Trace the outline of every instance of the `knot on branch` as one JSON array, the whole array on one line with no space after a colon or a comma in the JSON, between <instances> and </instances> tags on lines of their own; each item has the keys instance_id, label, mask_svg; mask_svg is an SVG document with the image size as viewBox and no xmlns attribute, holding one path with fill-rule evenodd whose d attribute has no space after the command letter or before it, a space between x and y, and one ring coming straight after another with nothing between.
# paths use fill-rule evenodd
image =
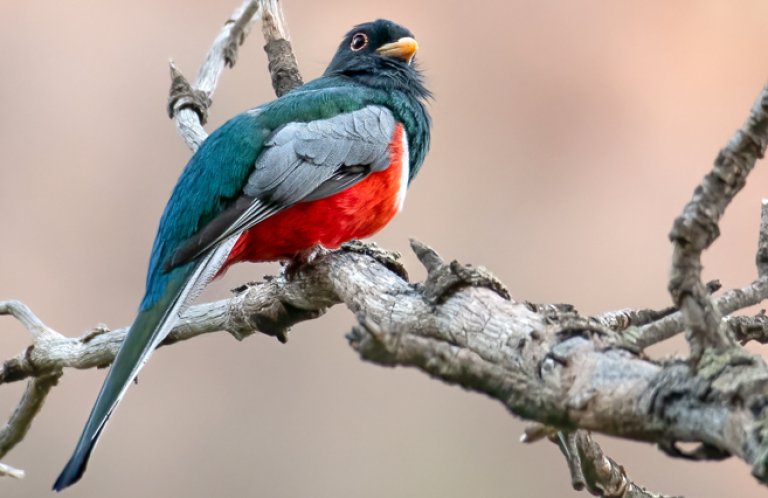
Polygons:
<instances>
[{"instance_id":1,"label":"knot on branch","mask_svg":"<svg viewBox=\"0 0 768 498\"><path fill-rule=\"evenodd\" d=\"M705 307L705 301L709 300L707 289L702 283L700 279L702 269L699 259L695 257L681 257L677 259L678 265L672 269L669 279L668 288L674 304L678 309L682 308L683 301L687 298L692 298L698 306ZM677 247L674 253L678 253Z\"/></svg>"},{"instance_id":2,"label":"knot on branch","mask_svg":"<svg viewBox=\"0 0 768 498\"><path fill-rule=\"evenodd\" d=\"M718 219L713 218L712 214L705 211L697 205L689 208L680 216L675 219L669 238L671 242L686 252L700 252L707 248L719 237L720 233L718 223ZM695 193L700 193L699 187Z\"/></svg>"},{"instance_id":3,"label":"knot on branch","mask_svg":"<svg viewBox=\"0 0 768 498\"><path fill-rule=\"evenodd\" d=\"M170 63L171 79L171 86L169 94L167 110L170 118L173 119L178 112L183 109L191 109L197 114L201 124L205 125L208 118L208 109L211 105L212 101L206 92L194 89L183 75L178 69L173 62Z\"/></svg>"},{"instance_id":4,"label":"knot on branch","mask_svg":"<svg viewBox=\"0 0 768 498\"><path fill-rule=\"evenodd\" d=\"M230 314L226 330L237 339L241 340L250 335L256 330L265 334L276 338L280 343L286 343L288 339L287 334L291 327L299 322L314 319L324 314L324 309L304 309L293 305L284 299L278 299L262 301L260 307L247 309L241 305L242 300L247 298L247 292L245 292L231 301L229 309Z\"/></svg>"},{"instance_id":5,"label":"knot on branch","mask_svg":"<svg viewBox=\"0 0 768 498\"><path fill-rule=\"evenodd\" d=\"M241 32L236 34L233 27L232 35L229 39L222 52L222 56L227 67L232 68L236 65L239 52L239 48L243 43L245 39L245 34Z\"/></svg>"},{"instance_id":6,"label":"knot on branch","mask_svg":"<svg viewBox=\"0 0 768 498\"><path fill-rule=\"evenodd\" d=\"M752 317L744 316L730 316L725 319L726 326L736 339L743 345L750 341L755 341L760 343L764 343L768 342L768 316L763 309L759 313Z\"/></svg>"},{"instance_id":7,"label":"knot on branch","mask_svg":"<svg viewBox=\"0 0 768 498\"><path fill-rule=\"evenodd\" d=\"M239 48L244 42L248 33L251 21L255 15L259 8L259 2L252 0L245 8L240 16L234 20L230 19L226 24L233 23L227 43L223 50L222 56L227 67L232 68L236 64Z\"/></svg>"},{"instance_id":8,"label":"knot on branch","mask_svg":"<svg viewBox=\"0 0 768 498\"><path fill-rule=\"evenodd\" d=\"M363 242L359 240L352 240L341 245L341 250L368 256L372 258L407 282L409 281L409 276L404 264L400 261L401 255L398 251L391 251L381 248L376 242Z\"/></svg>"},{"instance_id":9,"label":"knot on branch","mask_svg":"<svg viewBox=\"0 0 768 498\"><path fill-rule=\"evenodd\" d=\"M555 303L541 304L524 301L522 304L532 311L542 316L549 323L554 323L558 322L564 318L567 318L580 316L574 305L566 303Z\"/></svg>"},{"instance_id":10,"label":"knot on branch","mask_svg":"<svg viewBox=\"0 0 768 498\"><path fill-rule=\"evenodd\" d=\"M8 383L22 380L28 377L33 377L37 375L37 370L34 366L34 363L30 360L32 349L36 346L30 345L25 351L23 358L13 358L5 361L0 369L0 384Z\"/></svg>"},{"instance_id":11,"label":"knot on branch","mask_svg":"<svg viewBox=\"0 0 768 498\"><path fill-rule=\"evenodd\" d=\"M709 388L705 381L692 375L692 370L688 363L680 359L669 360L655 377L650 381L647 389L648 397L646 410L649 414L662 420L667 420L672 418L675 414L669 414L668 410L676 409L675 401L685 399L700 399L705 396Z\"/></svg>"},{"instance_id":12,"label":"knot on branch","mask_svg":"<svg viewBox=\"0 0 768 498\"><path fill-rule=\"evenodd\" d=\"M462 265L455 260L446 265L443 259L430 247L414 239L411 239L411 246L417 257L427 270L428 274L427 278L423 285L423 294L426 300L432 304L440 304L460 290L467 287L483 287L491 290L506 300L511 300L509 292L503 283L489 271L481 266Z\"/></svg>"},{"instance_id":13,"label":"knot on branch","mask_svg":"<svg viewBox=\"0 0 768 498\"><path fill-rule=\"evenodd\" d=\"M687 451L680 449L675 441L661 441L657 446L662 452L668 456L685 460L694 461L719 461L732 457L731 453L728 452L714 446L703 443L695 447L693 450Z\"/></svg>"},{"instance_id":14,"label":"knot on branch","mask_svg":"<svg viewBox=\"0 0 768 498\"><path fill-rule=\"evenodd\" d=\"M696 374L700 377L713 384L713 391L708 395L713 396L717 395L728 399L736 395L740 397L752 397L753 393L739 392L743 389L749 390L750 383L745 381L749 375L742 376L738 374L739 370L755 368L757 359L740 348L730 348L724 351L718 351L706 348L697 366Z\"/></svg>"},{"instance_id":15,"label":"knot on branch","mask_svg":"<svg viewBox=\"0 0 768 498\"><path fill-rule=\"evenodd\" d=\"M351 347L360 353L362 357L374 363L385 366L396 364L395 357L393 353L396 348L396 344L392 344L394 335L385 333L380 325L364 314L358 314L357 319L358 323L351 330L346 337Z\"/></svg>"}]
</instances>

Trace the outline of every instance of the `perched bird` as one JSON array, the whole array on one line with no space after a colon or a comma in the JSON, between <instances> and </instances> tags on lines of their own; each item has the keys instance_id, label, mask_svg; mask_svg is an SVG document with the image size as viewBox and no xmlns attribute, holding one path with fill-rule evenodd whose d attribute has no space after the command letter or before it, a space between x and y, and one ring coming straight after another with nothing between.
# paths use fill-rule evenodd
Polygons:
<instances>
[{"instance_id":1,"label":"perched bird","mask_svg":"<svg viewBox=\"0 0 768 498\"><path fill-rule=\"evenodd\" d=\"M59 491L81 479L89 457L109 417L147 359L176 323L180 313L211 279L235 262L291 259L317 246L334 248L351 239L368 237L382 228L402 209L407 187L418 172L427 153L430 137L430 119L424 104L430 94L413 62L418 45L410 31L386 19L355 26L345 37L323 75L269 103L237 115L212 133L186 165L165 208L151 253L145 293L136 318L109 371L72 456L52 488Z\"/></svg>"}]
</instances>

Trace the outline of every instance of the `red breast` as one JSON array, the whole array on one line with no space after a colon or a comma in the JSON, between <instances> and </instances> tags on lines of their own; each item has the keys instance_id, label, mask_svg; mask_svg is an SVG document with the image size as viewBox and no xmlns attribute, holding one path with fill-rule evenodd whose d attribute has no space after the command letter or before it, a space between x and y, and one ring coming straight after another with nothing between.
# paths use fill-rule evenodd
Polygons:
<instances>
[{"instance_id":1,"label":"red breast","mask_svg":"<svg viewBox=\"0 0 768 498\"><path fill-rule=\"evenodd\" d=\"M348 189L323 199L294 205L265 220L241 235L228 257L224 267L239 261L267 261L290 258L297 253L319 244L327 248L335 248L349 240L369 237L384 227L402 207L408 180L408 146L402 124L397 123L389 146L390 164L386 169L372 174Z\"/></svg>"}]
</instances>

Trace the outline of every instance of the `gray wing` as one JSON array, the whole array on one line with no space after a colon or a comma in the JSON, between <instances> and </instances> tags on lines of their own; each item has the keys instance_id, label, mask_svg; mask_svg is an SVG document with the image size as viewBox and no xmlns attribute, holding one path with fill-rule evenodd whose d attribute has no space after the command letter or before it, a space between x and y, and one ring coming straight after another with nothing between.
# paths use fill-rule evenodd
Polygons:
<instances>
[{"instance_id":1,"label":"gray wing","mask_svg":"<svg viewBox=\"0 0 768 498\"><path fill-rule=\"evenodd\" d=\"M266 143L266 148L256 161L254 170L243 190L246 195L283 205L290 205L303 200L317 199L337 193L355 183L350 177L358 181L368 173L385 169L389 164L388 148L395 128L395 119L387 108L379 106L369 106L360 110L339 115L329 119L314 121L307 123L294 122L281 127Z\"/></svg>"},{"instance_id":2,"label":"gray wing","mask_svg":"<svg viewBox=\"0 0 768 498\"><path fill-rule=\"evenodd\" d=\"M306 122L292 122L276 130L266 142L243 189L243 194L225 210L180 246L166 266L169 269L190 261L231 236L245 231L267 218L297 203L320 199L345 190L372 173L386 169L390 164L389 149L396 123L391 111L384 107L371 105L355 111L338 115L328 119Z\"/></svg>"}]
</instances>

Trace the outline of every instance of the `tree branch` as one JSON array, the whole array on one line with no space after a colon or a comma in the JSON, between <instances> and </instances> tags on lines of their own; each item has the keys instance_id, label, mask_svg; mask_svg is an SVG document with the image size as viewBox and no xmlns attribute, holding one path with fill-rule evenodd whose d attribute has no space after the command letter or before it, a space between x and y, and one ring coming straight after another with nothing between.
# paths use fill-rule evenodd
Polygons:
<instances>
[{"instance_id":1,"label":"tree branch","mask_svg":"<svg viewBox=\"0 0 768 498\"><path fill-rule=\"evenodd\" d=\"M628 341L641 350L675 336L684 330L685 325L682 313L675 312L658 320L635 329L629 328L625 334ZM768 279L760 278L739 289L734 289L724 292L721 296L714 298L714 302L721 314L726 315L759 303L768 298Z\"/></svg>"},{"instance_id":2,"label":"tree branch","mask_svg":"<svg viewBox=\"0 0 768 498\"><path fill-rule=\"evenodd\" d=\"M25 437L34 418L39 412L43 405L45 399L51 388L56 385L61 375L61 370L34 377L28 384L20 402L3 428L0 432L0 459ZM7 474L15 477L23 477L23 470L20 474L11 472Z\"/></svg>"},{"instance_id":3,"label":"tree branch","mask_svg":"<svg viewBox=\"0 0 768 498\"><path fill-rule=\"evenodd\" d=\"M719 221L725 210L735 196L745 185L747 176L754 166L758 158L762 158L768 145L768 87L765 87L757 99L745 124L719 153L712 170L695 190L692 200L686 205L682 214L675 221L669 236L674 245L669 290L675 303L681 310L688 332L686 336L691 349L691 360L697 364L706 352L721 354L735 348L736 344L721 323L721 314L707 293L701 279L701 255L719 235Z\"/></svg>"},{"instance_id":4,"label":"tree branch","mask_svg":"<svg viewBox=\"0 0 768 498\"><path fill-rule=\"evenodd\" d=\"M567 461L571 475L573 488L578 491L585 489L591 494L595 496L610 498L673 498L651 492L637 485L629 479L624 468L612 459L605 455L600 447L588 431L579 430L574 432L559 432L548 437L551 441L557 444Z\"/></svg>"},{"instance_id":5,"label":"tree branch","mask_svg":"<svg viewBox=\"0 0 768 498\"><path fill-rule=\"evenodd\" d=\"M247 0L237 8L216 37L198 72L194 83L190 84L172 61L170 62L171 74L171 87L168 102L168 115L175 120L178 132L193 153L207 137L204 127L212 96L224 67L235 67L239 48L249 33L251 24L261 15L269 69L275 91L278 96L301 84L302 80L295 57L292 50L278 0Z\"/></svg>"},{"instance_id":6,"label":"tree branch","mask_svg":"<svg viewBox=\"0 0 768 498\"><path fill-rule=\"evenodd\" d=\"M768 343L768 317L765 313L765 310L761 310L761 312L752 317L741 316L725 317L725 325L733 335L741 344L745 344L750 341L755 341L763 344Z\"/></svg>"},{"instance_id":7,"label":"tree branch","mask_svg":"<svg viewBox=\"0 0 768 498\"><path fill-rule=\"evenodd\" d=\"M662 310L643 309L643 310L624 309L605 313L592 317L596 322L614 331L619 332L629 329L631 327L637 327L656 322L675 313L678 309L675 307L669 307Z\"/></svg>"},{"instance_id":8,"label":"tree branch","mask_svg":"<svg viewBox=\"0 0 768 498\"><path fill-rule=\"evenodd\" d=\"M231 17L224 25L215 39L200 68L193 84L189 83L171 60L170 65L172 82L168 103L168 115L175 120L178 133L184 140L193 153L208 136L203 127L207 119L207 112L212 102L211 98L216 87L220 76L225 66L233 67L237 57L237 49L248 34L250 23L258 19L256 15L259 9L259 0L247 0L234 11Z\"/></svg>"},{"instance_id":9,"label":"tree branch","mask_svg":"<svg viewBox=\"0 0 768 498\"><path fill-rule=\"evenodd\" d=\"M732 364L704 379L682 361L660 365L611 346L614 337L589 325L589 320L572 318L555 324L526 304L507 300L492 289L467 285L444 290L437 305L428 284L411 285L370 256L346 250L326 254L305 267L291 281L282 276L249 287L233 299L192 308L170 338L171 343L222 328L242 337L255 331L256 316L278 303L288 308L316 314L341 301L359 317L360 324L349 335L350 342L363 358L380 364L414 366L442 380L484 393L504 403L514 414L566 429L583 428L635 439L659 442L698 441L722 448L751 462L756 461L763 441L754 430L759 413L750 408L763 401L768 374L762 362ZM37 345L27 357L31 365L26 370L44 373L68 366L86 367L110 361L125 331L96 333L62 344ZM441 270L436 253L415 243L434 273ZM738 395L745 404L735 407L724 401Z\"/></svg>"},{"instance_id":10,"label":"tree branch","mask_svg":"<svg viewBox=\"0 0 768 498\"><path fill-rule=\"evenodd\" d=\"M266 43L264 49L268 56L270 73L273 87L277 96L281 96L288 91L303 84L297 61L290 42L290 38L278 0L262 0L263 12L262 32Z\"/></svg>"},{"instance_id":11,"label":"tree branch","mask_svg":"<svg viewBox=\"0 0 768 498\"><path fill-rule=\"evenodd\" d=\"M190 84L171 60L171 87L168 102L168 113L175 121L179 133L193 153L208 136L203 127L206 122L212 96L224 67L233 67L237 59L238 49L248 35L252 23L257 21L260 9L264 17L263 30L268 50L269 67L275 89L279 95L302 82L291 48L278 0L246 0L237 8L216 37L197 74L194 84ZM16 357L5 361L0 372L0 384L32 377L19 404L0 434L0 459L22 440L43 403L47 394L56 383L63 367L86 368L105 366L111 363L128 329L124 328L111 332L103 326L80 338L74 339L66 338L48 327L25 305L17 301L0 301L0 314L9 314L17 318L32 334L33 345ZM296 309L273 300L255 314L241 316L250 326L244 326L234 317L224 324L216 320L226 315L229 303L225 301L193 308L188 315L191 319L182 321L163 343L168 344L216 330L229 329L236 338L243 338L239 330L252 330L253 326L284 341L286 329L296 321L317 317L322 312ZM0 476L23 477L24 472L0 463Z\"/></svg>"},{"instance_id":12,"label":"tree branch","mask_svg":"<svg viewBox=\"0 0 768 498\"><path fill-rule=\"evenodd\" d=\"M10 450L24 438L28 431L34 418L39 412L51 388L56 385L62 373L60 369L52 369L46 372L38 372L31 365L27 365L26 375L36 375L33 379L29 381L20 401L16 408L0 432L0 458L4 457ZM43 323L27 306L18 301L2 301L0 305L0 315L12 315L31 333L34 344L45 344L62 337ZM0 463L0 476L7 476L21 479L24 475L24 471ZM34 350L34 345L28 348L21 356L29 353ZM4 372L0 371L0 379Z\"/></svg>"},{"instance_id":13,"label":"tree branch","mask_svg":"<svg viewBox=\"0 0 768 498\"><path fill-rule=\"evenodd\" d=\"M356 243L318 257L287 277L283 274L243 287L233 298L191 307L162 345L166 345L224 329L240 340L259 330L284 341L292 324L319 317L332 305L343 304L359 321L346 337L362 359L381 365L414 367L437 379L488 395L502 403L511 413L551 428L542 434L559 434L558 443L568 458L574 484L600 496L656 496L631 483L623 468L605 455L586 430L655 443L672 456L707 458L735 455L751 465L754 477L768 484L768 415L765 411L768 389L768 367L760 357L747 354L734 339L764 335L764 318L743 319L721 316L763 300L768 294L768 217L765 206L758 259L759 279L743 289L732 290L715 299L701 280L700 254L718 237L718 221L768 144L768 85L762 92L746 124L726 146L675 224L670 236L675 246L669 287L676 307L663 310L624 310L584 318L570 305L534 304L514 301L505 286L484 268L446 262L430 247L412 240L412 247L428 274L425 282L410 284L396 256L369 245ZM302 83L277 0L245 1L222 28L192 86L172 64L173 83L168 107L186 144L194 151L207 136L202 127L222 67L233 64L251 23L261 12L271 77L278 95ZM21 439L64 368L90 368L110 364L127 330L101 327L79 338L65 338L41 322L25 305L14 301L0 303L0 312L17 317L32 334L32 345L0 367L0 384L30 378L25 395L0 436L0 458ZM682 329L687 327L692 361L654 361L635 352ZM700 442L700 450L686 455L677 449L676 442ZM16 470L1 466L0 474L18 474ZM527 440L542 436L530 433Z\"/></svg>"},{"instance_id":14,"label":"tree branch","mask_svg":"<svg viewBox=\"0 0 768 498\"><path fill-rule=\"evenodd\" d=\"M759 237L758 244L758 249L756 257L756 264L758 272L758 276L762 279L768 279L768 199L763 199L761 203L761 216Z\"/></svg>"}]
</instances>

